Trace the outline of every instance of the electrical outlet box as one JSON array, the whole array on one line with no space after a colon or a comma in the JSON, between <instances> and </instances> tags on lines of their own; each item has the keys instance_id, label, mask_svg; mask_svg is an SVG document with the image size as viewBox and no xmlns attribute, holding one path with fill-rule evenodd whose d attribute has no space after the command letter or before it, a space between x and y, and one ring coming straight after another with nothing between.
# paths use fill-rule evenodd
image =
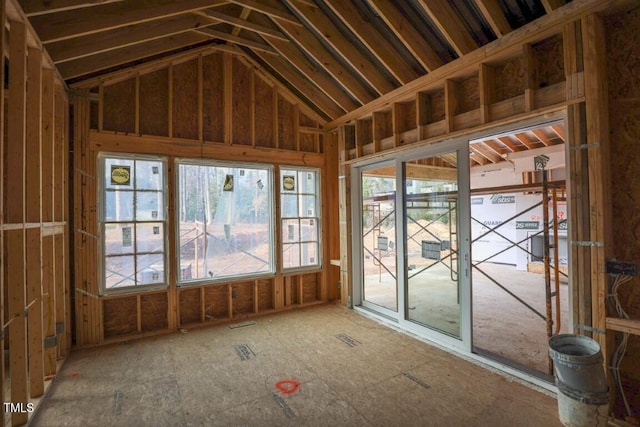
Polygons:
<instances>
[{"instance_id":1,"label":"electrical outlet box","mask_svg":"<svg viewBox=\"0 0 640 427\"><path fill-rule=\"evenodd\" d=\"M614 259L610 259L606 261L606 272L609 274L617 274L629 276L637 276L637 267L635 262L631 262L619 261Z\"/></svg>"}]
</instances>

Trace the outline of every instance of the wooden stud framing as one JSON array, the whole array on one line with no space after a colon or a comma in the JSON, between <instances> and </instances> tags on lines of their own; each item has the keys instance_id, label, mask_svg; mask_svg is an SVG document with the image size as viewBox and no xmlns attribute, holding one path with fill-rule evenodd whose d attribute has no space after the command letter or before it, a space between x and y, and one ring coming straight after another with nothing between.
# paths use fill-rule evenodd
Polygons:
<instances>
[{"instance_id":1,"label":"wooden stud framing","mask_svg":"<svg viewBox=\"0 0 640 427\"><path fill-rule=\"evenodd\" d=\"M42 223L41 133L42 91L42 53L39 49L29 48L27 59L26 142L25 221L31 223ZM43 342L42 291L42 268L27 268L26 275L26 301L29 307L27 323L28 329L29 387L31 397L39 397L44 393ZM42 253L41 228L26 229L26 250L31 264L37 262L38 267L42 265Z\"/></svg>"},{"instance_id":2,"label":"wooden stud framing","mask_svg":"<svg viewBox=\"0 0 640 427\"><path fill-rule=\"evenodd\" d=\"M605 32L601 18L595 15L590 15L582 19L582 36L584 51L584 70L587 132L587 144L599 144L599 146L588 151L589 177L589 198L591 207L590 230L590 241L598 242L603 246L595 246L591 248L592 317L593 327L604 330L606 326L606 298L608 291L607 275L605 269L605 259L613 255L612 240L610 177L608 102L606 87L602 82L606 82L606 59ZM606 366L608 366L608 358L606 337L599 334L596 338L603 350Z\"/></svg>"},{"instance_id":3,"label":"wooden stud framing","mask_svg":"<svg viewBox=\"0 0 640 427\"><path fill-rule=\"evenodd\" d=\"M233 94L232 90L233 86L233 66L232 62L233 58L230 54L226 53L223 56L223 73L224 89L223 104L224 126L224 140L225 144L230 145L232 144L233 112Z\"/></svg>"},{"instance_id":4,"label":"wooden stud framing","mask_svg":"<svg viewBox=\"0 0 640 427\"><path fill-rule=\"evenodd\" d=\"M351 265L352 259L350 251L352 247L351 222L350 174L350 167L344 163L348 159L349 155L345 139L344 130L344 126L340 126L338 134L338 150L340 158L340 172L338 178L339 200L339 218L340 240L340 271L341 293L341 301L343 305L351 306L351 295L353 295L353 286ZM375 115L374 117L374 129L375 127Z\"/></svg>"},{"instance_id":5,"label":"wooden stud framing","mask_svg":"<svg viewBox=\"0 0 640 427\"><path fill-rule=\"evenodd\" d=\"M65 131L66 127L65 122L66 116L65 112L66 98L64 88L56 83L54 91L55 112L54 123L54 221L59 222L64 221L64 184L65 180L64 174L68 167L64 163ZM55 253L55 270L56 318L56 331L58 344L57 349L57 357L62 358L66 356L67 350L67 341L64 321L66 306L65 301L66 297L65 292L66 275L64 251L65 241L63 234L54 235Z\"/></svg>"},{"instance_id":6,"label":"wooden stud framing","mask_svg":"<svg viewBox=\"0 0 640 427\"><path fill-rule=\"evenodd\" d=\"M53 160L54 142L54 74L52 69L44 69L42 77L42 216L43 222L53 222L53 189L54 165ZM43 333L44 339L55 335L55 317L54 268L54 243L53 235L42 237L43 275L42 281L43 291ZM48 376L57 373L55 347L44 348L44 375Z\"/></svg>"},{"instance_id":7,"label":"wooden stud framing","mask_svg":"<svg viewBox=\"0 0 640 427\"><path fill-rule=\"evenodd\" d=\"M5 281L5 233L0 231L0 263L0 319L3 319L2 326L0 329L0 348L4 349L6 344L7 334L7 330L4 325L5 313L5 291L7 284ZM5 88L3 83L0 86L0 176L5 177L5 148L7 144L5 136ZM4 204L5 186L4 184L0 186L0 227L4 228L5 220L5 208ZM0 1L0 28L6 29L6 1ZM0 384L5 384L5 351L0 351ZM2 62L4 62L4 48L6 41L6 30L0 31L0 46L2 46ZM4 65L0 69L0 81L5 82L5 70ZM0 397L3 403L6 401L4 387L0 387ZM1 424L4 425L4 418Z\"/></svg>"},{"instance_id":8,"label":"wooden stud framing","mask_svg":"<svg viewBox=\"0 0 640 427\"><path fill-rule=\"evenodd\" d=\"M536 85L535 78L535 71L533 50L531 44L525 44L523 47L523 57L525 77L525 111L527 112L532 111L535 107L534 102Z\"/></svg>"},{"instance_id":9,"label":"wooden stud framing","mask_svg":"<svg viewBox=\"0 0 640 427\"><path fill-rule=\"evenodd\" d=\"M25 224L25 171L26 83L27 74L26 27L22 22L10 21L11 37L9 43L10 60L9 69L8 110L7 143L6 156L7 164L7 175L11 180L11 184L6 187L7 200L12 200L5 207L7 224ZM11 394L11 401L16 403L21 402L25 404L29 401L28 374L27 329L25 311L26 304L25 283L26 258L25 247L25 232L24 227L6 231L7 248L12 248L6 254L9 333L9 355ZM26 424L28 417L26 413L14 412L11 416L12 425Z\"/></svg>"},{"instance_id":10,"label":"wooden stud framing","mask_svg":"<svg viewBox=\"0 0 640 427\"><path fill-rule=\"evenodd\" d=\"M481 63L479 66L479 89L480 111L480 122L483 124L487 123L491 120L490 115L490 106L493 99L492 92L493 78L492 67L485 63Z\"/></svg>"},{"instance_id":11,"label":"wooden stud framing","mask_svg":"<svg viewBox=\"0 0 640 427\"><path fill-rule=\"evenodd\" d=\"M134 133L139 136L140 132L140 74L138 73L135 78L135 105L134 109L135 113L134 123Z\"/></svg>"},{"instance_id":12,"label":"wooden stud framing","mask_svg":"<svg viewBox=\"0 0 640 427\"><path fill-rule=\"evenodd\" d=\"M457 99L458 95L457 83L451 79L447 79L445 82L445 119L447 131L450 133L454 131L454 118L456 114L458 101Z\"/></svg>"}]
</instances>

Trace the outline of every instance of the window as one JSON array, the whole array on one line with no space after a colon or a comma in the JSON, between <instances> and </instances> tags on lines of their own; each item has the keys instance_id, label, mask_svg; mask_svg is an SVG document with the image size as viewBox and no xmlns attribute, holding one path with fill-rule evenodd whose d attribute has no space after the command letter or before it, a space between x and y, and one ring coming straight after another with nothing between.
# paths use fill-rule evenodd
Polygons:
<instances>
[{"instance_id":1,"label":"window","mask_svg":"<svg viewBox=\"0 0 640 427\"><path fill-rule=\"evenodd\" d=\"M102 282L104 291L147 285L159 285L167 283L166 261L166 218L165 185L165 160L157 157L143 156L124 156L101 154L98 159L101 173L100 188L101 199L100 221L102 242Z\"/></svg>"},{"instance_id":2,"label":"window","mask_svg":"<svg viewBox=\"0 0 640 427\"><path fill-rule=\"evenodd\" d=\"M320 266L319 223L319 174L317 170L288 167L282 167L280 173L281 205L282 249L282 262L284 270L306 267Z\"/></svg>"},{"instance_id":3,"label":"window","mask_svg":"<svg viewBox=\"0 0 640 427\"><path fill-rule=\"evenodd\" d=\"M271 166L210 162L179 160L178 165L178 217L180 282L203 280L214 280L238 276L266 274L275 272L273 257L273 172Z\"/></svg>"}]
</instances>

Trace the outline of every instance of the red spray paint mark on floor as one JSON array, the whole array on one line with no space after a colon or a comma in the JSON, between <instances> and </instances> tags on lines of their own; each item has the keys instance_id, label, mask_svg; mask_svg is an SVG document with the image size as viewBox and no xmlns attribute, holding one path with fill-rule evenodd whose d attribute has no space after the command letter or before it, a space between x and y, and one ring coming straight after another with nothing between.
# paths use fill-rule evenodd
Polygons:
<instances>
[{"instance_id":1,"label":"red spray paint mark on floor","mask_svg":"<svg viewBox=\"0 0 640 427\"><path fill-rule=\"evenodd\" d=\"M299 390L300 383L294 380L282 380L275 384L276 388L278 388L282 394L290 394L294 393Z\"/></svg>"}]
</instances>

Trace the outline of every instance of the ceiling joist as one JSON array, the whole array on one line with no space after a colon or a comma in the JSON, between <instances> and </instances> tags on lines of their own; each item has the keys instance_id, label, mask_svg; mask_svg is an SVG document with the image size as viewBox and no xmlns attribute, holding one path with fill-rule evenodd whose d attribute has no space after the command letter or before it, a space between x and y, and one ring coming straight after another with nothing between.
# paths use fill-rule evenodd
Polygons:
<instances>
[{"instance_id":1,"label":"ceiling joist","mask_svg":"<svg viewBox=\"0 0 640 427\"><path fill-rule=\"evenodd\" d=\"M92 8L90 13L83 9L75 9L50 15L34 16L31 21L43 43L50 43L132 25L169 17L207 8L223 2L225 0L188 0L180 1L174 0L170 2L159 0L149 0L142 2L134 0L126 0L119 2L96 6Z\"/></svg>"}]
</instances>

